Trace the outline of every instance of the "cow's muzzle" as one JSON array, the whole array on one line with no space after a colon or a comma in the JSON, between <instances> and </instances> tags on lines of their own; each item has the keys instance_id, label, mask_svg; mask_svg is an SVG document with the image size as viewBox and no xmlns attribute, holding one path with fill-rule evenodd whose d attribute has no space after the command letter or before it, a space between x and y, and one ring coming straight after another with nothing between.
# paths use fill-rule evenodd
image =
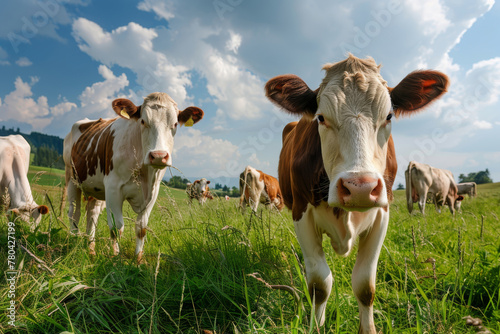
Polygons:
<instances>
[{"instance_id":1,"label":"cow's muzzle","mask_svg":"<svg viewBox=\"0 0 500 334\"><path fill-rule=\"evenodd\" d=\"M384 180L375 173L345 173L338 178L335 183L335 189L331 189L329 200L329 205L342 208L349 211L365 211L371 208L378 207L386 207L388 203L387 195Z\"/></svg>"},{"instance_id":2,"label":"cow's muzzle","mask_svg":"<svg viewBox=\"0 0 500 334\"><path fill-rule=\"evenodd\" d=\"M149 162L152 167L161 169L166 167L168 166L169 158L169 153L166 151L151 151L149 154Z\"/></svg>"}]
</instances>

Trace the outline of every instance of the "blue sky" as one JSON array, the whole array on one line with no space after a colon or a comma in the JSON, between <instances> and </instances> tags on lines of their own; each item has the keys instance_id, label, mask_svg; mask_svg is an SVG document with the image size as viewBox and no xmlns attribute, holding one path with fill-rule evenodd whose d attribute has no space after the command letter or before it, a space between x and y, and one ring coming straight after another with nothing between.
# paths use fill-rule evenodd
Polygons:
<instances>
[{"instance_id":1,"label":"blue sky","mask_svg":"<svg viewBox=\"0 0 500 334\"><path fill-rule=\"evenodd\" d=\"M205 119L192 128L184 128L177 132L173 163L186 176L235 177L248 164L276 176L282 129L287 122L294 120L271 105L264 96L263 87L268 78L285 73L298 74L315 90L323 77L322 64L344 60L347 51L361 57L371 56L382 65L382 75L393 87L408 73L417 69L432 68L445 72L451 79L450 89L442 100L415 117L397 120L393 126L399 169L396 183L404 183L404 170L411 159L452 170L455 176L488 168L494 181L500 181L500 101L500 6L491 0L431 0L413 1L383 0L306 1L302 0L259 1L241 0L187 1L162 0L126 1L58 0L20 0L2 5L0 35L0 125L15 126L26 132L34 130L64 137L74 121L84 118L112 117L111 100L124 96L139 104L143 96L160 90L171 95L181 108L194 105L204 108Z\"/></svg>"}]
</instances>

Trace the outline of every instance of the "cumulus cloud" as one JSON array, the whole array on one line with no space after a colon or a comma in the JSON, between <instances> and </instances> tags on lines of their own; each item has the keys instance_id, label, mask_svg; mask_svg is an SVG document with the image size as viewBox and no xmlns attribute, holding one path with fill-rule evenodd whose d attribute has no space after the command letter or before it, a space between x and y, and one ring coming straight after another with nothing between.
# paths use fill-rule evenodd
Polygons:
<instances>
[{"instance_id":1,"label":"cumulus cloud","mask_svg":"<svg viewBox=\"0 0 500 334\"><path fill-rule=\"evenodd\" d=\"M172 10L173 5L171 1L162 1L146 0L139 3L137 7L138 9L149 12L153 12L157 14L162 19L169 20L175 17Z\"/></svg>"},{"instance_id":2,"label":"cumulus cloud","mask_svg":"<svg viewBox=\"0 0 500 334\"><path fill-rule=\"evenodd\" d=\"M165 91L180 105L184 105L188 99L186 87L191 85L186 66L174 65L164 54L154 50L153 41L158 35L154 29L149 29L132 22L109 32L104 31L98 24L84 18L79 18L73 22L73 34L81 50L89 55L94 59L108 66L117 65L130 69L137 75L137 82L139 86L134 90L145 96L154 91Z\"/></svg>"},{"instance_id":3,"label":"cumulus cloud","mask_svg":"<svg viewBox=\"0 0 500 334\"><path fill-rule=\"evenodd\" d=\"M26 57L20 57L16 62L17 65L21 67L27 67L32 65L33 63Z\"/></svg>"},{"instance_id":4,"label":"cumulus cloud","mask_svg":"<svg viewBox=\"0 0 500 334\"><path fill-rule=\"evenodd\" d=\"M239 159L240 155L238 151L238 147L226 140L213 138L203 133L199 130L192 128L180 128L177 133L175 140L173 164L182 171L185 175L196 175L202 165L203 171L206 175L214 175L219 171L226 168L229 162L235 160Z\"/></svg>"}]
</instances>

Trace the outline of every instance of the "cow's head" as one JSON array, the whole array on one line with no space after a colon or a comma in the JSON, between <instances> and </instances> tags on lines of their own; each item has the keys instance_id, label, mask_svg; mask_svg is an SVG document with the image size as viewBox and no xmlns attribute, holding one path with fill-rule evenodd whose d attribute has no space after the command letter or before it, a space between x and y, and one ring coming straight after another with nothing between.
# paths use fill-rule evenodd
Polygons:
<instances>
[{"instance_id":1,"label":"cow's head","mask_svg":"<svg viewBox=\"0 0 500 334\"><path fill-rule=\"evenodd\" d=\"M206 178L202 178L202 179L194 181L194 184L197 189L198 189L199 193L204 193L206 192L208 188L208 184L210 184L210 180L209 182Z\"/></svg>"},{"instance_id":2,"label":"cow's head","mask_svg":"<svg viewBox=\"0 0 500 334\"><path fill-rule=\"evenodd\" d=\"M159 169L172 165L172 160L171 155L173 148L175 134L179 124L193 125L203 118L204 113L200 108L194 107L189 107L182 111L177 108L177 104L165 93L152 93L145 98L142 106L137 106L128 99L117 99L112 102L113 109L119 116L132 122L137 122L140 127L143 153L144 154L143 163Z\"/></svg>"},{"instance_id":3,"label":"cow's head","mask_svg":"<svg viewBox=\"0 0 500 334\"><path fill-rule=\"evenodd\" d=\"M42 216L49 212L49 208L45 205L35 205L31 206L27 205L20 208L11 209L7 211L7 215L12 222L16 219L20 219L26 222L33 221L34 225L32 226L38 226L41 220Z\"/></svg>"},{"instance_id":4,"label":"cow's head","mask_svg":"<svg viewBox=\"0 0 500 334\"><path fill-rule=\"evenodd\" d=\"M445 92L448 85L447 75L433 71L418 71L410 73L395 88L389 88L380 74L380 68L371 57L363 60L350 55L346 60L333 64L328 64L323 67L326 74L319 88L313 92L299 77L292 75L279 76L269 80L266 86L266 94L269 99L292 114L301 115L317 123L324 167L330 181L328 199L328 204L333 207L338 207L348 210L362 211L375 207L386 207L388 203L386 185L383 177L386 166L388 143L391 132L391 120L393 116L408 115L420 110Z\"/></svg>"}]
</instances>

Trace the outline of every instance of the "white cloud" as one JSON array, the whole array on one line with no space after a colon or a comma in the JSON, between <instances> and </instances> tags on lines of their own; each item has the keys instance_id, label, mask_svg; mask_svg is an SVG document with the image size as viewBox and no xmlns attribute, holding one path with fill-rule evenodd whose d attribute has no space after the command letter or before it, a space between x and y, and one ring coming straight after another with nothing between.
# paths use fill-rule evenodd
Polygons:
<instances>
[{"instance_id":1,"label":"white cloud","mask_svg":"<svg viewBox=\"0 0 500 334\"><path fill-rule=\"evenodd\" d=\"M157 14L160 18L167 20L174 18L174 15L172 10L171 9L172 5L171 1L162 1L147 0L140 2L137 7L138 9L149 12L153 12Z\"/></svg>"},{"instance_id":2,"label":"white cloud","mask_svg":"<svg viewBox=\"0 0 500 334\"><path fill-rule=\"evenodd\" d=\"M226 50L234 52L236 55L238 52L238 48L240 47L242 40L242 38L240 34L235 33L231 31L230 34L230 38L227 40L226 45Z\"/></svg>"},{"instance_id":3,"label":"white cloud","mask_svg":"<svg viewBox=\"0 0 500 334\"><path fill-rule=\"evenodd\" d=\"M164 54L154 50L153 41L158 35L154 29L149 29L132 22L125 26L120 27L110 32L106 32L97 24L84 18L79 18L73 22L73 34L81 50L97 60L108 66L117 65L130 69L137 74L137 81L140 86L134 89L138 95L147 95L154 91L165 91L180 105L184 105L188 99L186 89L191 83L185 66L174 65Z\"/></svg>"},{"instance_id":4,"label":"white cloud","mask_svg":"<svg viewBox=\"0 0 500 334\"><path fill-rule=\"evenodd\" d=\"M33 63L26 57L20 57L16 62L17 65L21 67L27 67L32 65Z\"/></svg>"},{"instance_id":5,"label":"white cloud","mask_svg":"<svg viewBox=\"0 0 500 334\"><path fill-rule=\"evenodd\" d=\"M124 72L117 78L109 68L104 65L100 65L98 71L105 80L100 82L96 82L92 86L86 87L79 97L83 109L80 113L82 118L87 117L91 118L96 117L96 113L102 115L101 117L111 116L111 103L118 93L130 84Z\"/></svg>"},{"instance_id":6,"label":"white cloud","mask_svg":"<svg viewBox=\"0 0 500 334\"><path fill-rule=\"evenodd\" d=\"M209 175L225 169L230 161L237 161L240 156L237 146L226 140L220 139L216 139L204 134L198 129L181 127L178 131L175 138L175 143L173 157L173 165L178 168L186 175L195 171L199 171L202 167L204 175Z\"/></svg>"},{"instance_id":7,"label":"white cloud","mask_svg":"<svg viewBox=\"0 0 500 334\"><path fill-rule=\"evenodd\" d=\"M481 121L477 120L473 122L473 126L479 129L490 129L494 126L489 122L485 121Z\"/></svg>"},{"instance_id":8,"label":"white cloud","mask_svg":"<svg viewBox=\"0 0 500 334\"><path fill-rule=\"evenodd\" d=\"M70 111L74 108L77 108L77 105L75 103L67 102L68 101L60 103L59 104L55 106L50 108L51 115L55 117L60 116Z\"/></svg>"}]
</instances>

